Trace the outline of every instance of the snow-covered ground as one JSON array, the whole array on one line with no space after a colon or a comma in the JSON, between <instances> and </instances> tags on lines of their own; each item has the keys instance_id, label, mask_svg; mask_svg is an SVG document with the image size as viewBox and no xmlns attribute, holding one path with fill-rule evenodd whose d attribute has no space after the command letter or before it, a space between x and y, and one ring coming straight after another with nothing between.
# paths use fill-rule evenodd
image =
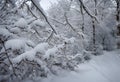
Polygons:
<instances>
[{"instance_id":1,"label":"snow-covered ground","mask_svg":"<svg viewBox=\"0 0 120 82\"><path fill-rule=\"evenodd\" d=\"M106 52L104 52L104 55L97 56L93 56L92 59L91 61L90 59L90 61L79 65L79 66L76 71L77 72L68 72L70 73L66 72L68 73L65 72L63 75L51 77L51 78L44 79L42 82L120 82L120 50L116 50L118 51Z\"/></svg>"}]
</instances>

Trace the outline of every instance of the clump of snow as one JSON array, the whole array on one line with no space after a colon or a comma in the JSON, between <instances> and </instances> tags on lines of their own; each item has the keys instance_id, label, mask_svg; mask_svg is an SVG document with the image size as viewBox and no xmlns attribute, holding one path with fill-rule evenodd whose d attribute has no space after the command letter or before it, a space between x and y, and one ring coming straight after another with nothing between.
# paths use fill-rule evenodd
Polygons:
<instances>
[{"instance_id":1,"label":"clump of snow","mask_svg":"<svg viewBox=\"0 0 120 82\"><path fill-rule=\"evenodd\" d=\"M65 46L62 44L55 46L54 47L47 50L44 56L45 59L49 59L51 56L55 56L57 51Z\"/></svg>"},{"instance_id":2,"label":"clump of snow","mask_svg":"<svg viewBox=\"0 0 120 82\"><path fill-rule=\"evenodd\" d=\"M43 27L45 27L45 22L42 21L38 19L39 20L35 20L34 23L36 25Z\"/></svg>"},{"instance_id":3,"label":"clump of snow","mask_svg":"<svg viewBox=\"0 0 120 82\"><path fill-rule=\"evenodd\" d=\"M11 35L9 31L7 29L1 28L0 29L0 35L7 37Z\"/></svg>"},{"instance_id":4,"label":"clump of snow","mask_svg":"<svg viewBox=\"0 0 120 82\"><path fill-rule=\"evenodd\" d=\"M37 20L33 17L31 17L26 20L28 24L30 24L35 20Z\"/></svg>"},{"instance_id":5,"label":"clump of snow","mask_svg":"<svg viewBox=\"0 0 120 82\"><path fill-rule=\"evenodd\" d=\"M7 49L11 48L13 50L20 49L24 49L25 47L25 41L20 39L10 39L12 40L8 40L5 44L5 45Z\"/></svg>"},{"instance_id":6,"label":"clump of snow","mask_svg":"<svg viewBox=\"0 0 120 82\"><path fill-rule=\"evenodd\" d=\"M69 38L70 39L66 38L65 37L65 42L70 43L74 43L75 42L75 38L73 37Z\"/></svg>"},{"instance_id":7,"label":"clump of snow","mask_svg":"<svg viewBox=\"0 0 120 82\"><path fill-rule=\"evenodd\" d=\"M35 47L35 48L25 52L26 53L24 53L20 55L15 58L13 58L13 62L15 63L19 63L21 61L25 59L27 59L31 61L33 60L38 62L39 63L42 61L38 61L40 60L35 57L36 53L41 52L39 53L44 54L49 45L47 44L49 43L41 43L39 44Z\"/></svg>"},{"instance_id":8,"label":"clump of snow","mask_svg":"<svg viewBox=\"0 0 120 82\"><path fill-rule=\"evenodd\" d=\"M24 18L20 18L15 24L15 26L19 27L24 28L27 26L27 23L25 19Z\"/></svg>"},{"instance_id":9,"label":"clump of snow","mask_svg":"<svg viewBox=\"0 0 120 82\"><path fill-rule=\"evenodd\" d=\"M44 53L47 49L49 45L47 44L49 43L41 43L39 44L34 48L35 52L39 52L43 54L44 54Z\"/></svg>"},{"instance_id":10,"label":"clump of snow","mask_svg":"<svg viewBox=\"0 0 120 82\"><path fill-rule=\"evenodd\" d=\"M44 56L44 58L48 59L50 56L55 55L56 51L57 53L58 48L56 46L52 48L47 50Z\"/></svg>"},{"instance_id":11,"label":"clump of snow","mask_svg":"<svg viewBox=\"0 0 120 82\"><path fill-rule=\"evenodd\" d=\"M53 30L50 28L46 28L46 31L51 32ZM55 34L55 36L56 36L56 35Z\"/></svg>"},{"instance_id":12,"label":"clump of snow","mask_svg":"<svg viewBox=\"0 0 120 82\"><path fill-rule=\"evenodd\" d=\"M79 56L80 57L82 58L83 55L79 53L76 54L76 55L72 57L73 59Z\"/></svg>"},{"instance_id":13,"label":"clump of snow","mask_svg":"<svg viewBox=\"0 0 120 82\"><path fill-rule=\"evenodd\" d=\"M15 28L11 28L10 30L11 32L16 34L21 32L20 28L16 27Z\"/></svg>"},{"instance_id":14,"label":"clump of snow","mask_svg":"<svg viewBox=\"0 0 120 82\"><path fill-rule=\"evenodd\" d=\"M26 51L27 51L34 47L35 45L32 41L25 39L21 38L19 39L13 39L6 41L5 46L7 49L17 50L24 49Z\"/></svg>"},{"instance_id":15,"label":"clump of snow","mask_svg":"<svg viewBox=\"0 0 120 82\"><path fill-rule=\"evenodd\" d=\"M20 55L15 58L14 58L11 60L15 63L18 63L23 60L25 59L32 60L33 60L35 56L35 52L33 50L29 50L31 51L28 51Z\"/></svg>"},{"instance_id":16,"label":"clump of snow","mask_svg":"<svg viewBox=\"0 0 120 82\"><path fill-rule=\"evenodd\" d=\"M26 44L31 47L34 47L35 46L34 42L33 42L30 40L26 40Z\"/></svg>"}]
</instances>

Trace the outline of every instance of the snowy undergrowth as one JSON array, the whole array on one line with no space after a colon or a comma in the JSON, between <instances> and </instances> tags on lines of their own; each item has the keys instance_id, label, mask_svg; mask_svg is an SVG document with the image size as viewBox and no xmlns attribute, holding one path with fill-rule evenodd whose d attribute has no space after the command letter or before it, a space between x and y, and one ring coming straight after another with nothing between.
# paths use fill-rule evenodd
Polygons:
<instances>
[{"instance_id":1,"label":"snowy undergrowth","mask_svg":"<svg viewBox=\"0 0 120 82\"><path fill-rule=\"evenodd\" d=\"M2 0L0 3L0 12L1 10L0 17L0 82L11 82L16 81L14 82L24 81L28 79L33 82L37 81L39 82L44 79L48 82L59 82L63 81L64 82L68 81L75 82L79 81L86 82L90 81L95 82L98 80L102 82L118 82L111 78L115 76L117 81L119 75L115 75L118 72L119 73L117 68L112 68L113 67L117 67L117 65L111 63L117 63L117 58L119 63L118 57L110 55L109 57L105 51L105 56L93 57L91 61L86 63L85 64L86 60L90 60L92 54L97 55L102 54L103 50L111 50L116 49L119 44L116 40L116 33L118 34L115 29L117 20L115 19L116 11L117 9L109 8L108 5L116 6L113 4L109 4L111 0L105 1L98 0L98 4L95 0L91 2L89 0L82 3L82 0L65 0L61 0L57 3L51 6L47 12L47 14L38 2L38 0ZM94 1L98 7L95 8ZM97 16L94 11L94 10L98 12ZM75 4L81 1L80 4ZM99 1L101 2L98 6ZM77 70L74 68L78 67ZM95 16L95 20L94 19L94 14ZM73 71L79 72L77 73ZM110 68L109 70L106 69Z\"/></svg>"},{"instance_id":2,"label":"snowy undergrowth","mask_svg":"<svg viewBox=\"0 0 120 82\"><path fill-rule=\"evenodd\" d=\"M66 71L60 75L58 76L52 76L48 78L41 81L42 82L119 82L120 80L120 62L119 64L120 60L120 51L118 50L116 51L106 52L105 50L104 55L97 56L93 56L90 62L87 62L80 64L76 70L76 72L72 71L73 72L66 72ZM38 82L41 80L36 81ZM27 80L26 82L28 82ZM32 80L31 82L33 82Z\"/></svg>"},{"instance_id":3,"label":"snowy undergrowth","mask_svg":"<svg viewBox=\"0 0 120 82\"><path fill-rule=\"evenodd\" d=\"M51 30L43 21L44 20L37 19L33 19L31 20L28 16L28 19L22 18L18 19L17 21L13 21L14 24L10 27L4 28L5 27L0 28L0 39L2 42L0 46L1 46L1 52L0 50L1 58L1 59L4 63L1 64L1 71L2 69L1 74L0 81L7 80L5 81L10 81L14 80L19 81L26 79L30 79L35 80L37 77L42 78L47 77L53 75L59 75L60 72L64 70L68 70L68 71L72 70L73 71L76 66L80 63L81 63L85 60L89 60L90 58L90 53L83 50L83 40L81 37L78 41L77 37L73 36L72 37L68 37L67 34L61 34L53 35L51 36L52 31ZM6 57L8 54L9 58ZM10 62L11 60L11 64Z\"/></svg>"}]
</instances>

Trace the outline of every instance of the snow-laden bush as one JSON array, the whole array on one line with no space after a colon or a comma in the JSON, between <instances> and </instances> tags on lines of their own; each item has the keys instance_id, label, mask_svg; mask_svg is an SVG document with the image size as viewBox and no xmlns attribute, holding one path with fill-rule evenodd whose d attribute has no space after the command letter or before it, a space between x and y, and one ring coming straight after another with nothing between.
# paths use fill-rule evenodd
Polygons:
<instances>
[{"instance_id":1,"label":"snow-laden bush","mask_svg":"<svg viewBox=\"0 0 120 82\"><path fill-rule=\"evenodd\" d=\"M68 52L72 54L71 55L67 55L65 48L66 48L66 45L74 45L70 43L74 42L73 41L73 39L69 39L64 41L66 41L66 43L63 43L58 45L52 46L47 43L41 43L37 45L37 46L32 49L28 51L26 51L23 53L13 58L12 57L12 61L14 65L16 72L16 73L21 79L30 78L41 76L42 77L46 77L50 74L53 74L58 75L61 70L74 70L74 69L77 65L85 60L89 60L88 59L86 55L82 56L82 54L78 55L79 54L73 54L72 50L71 52Z\"/></svg>"}]
</instances>

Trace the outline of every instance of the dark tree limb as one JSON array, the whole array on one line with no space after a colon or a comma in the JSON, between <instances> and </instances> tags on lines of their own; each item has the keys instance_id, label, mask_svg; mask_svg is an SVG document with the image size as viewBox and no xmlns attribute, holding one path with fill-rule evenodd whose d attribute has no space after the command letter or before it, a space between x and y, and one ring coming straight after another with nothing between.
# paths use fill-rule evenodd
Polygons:
<instances>
[{"instance_id":1,"label":"dark tree limb","mask_svg":"<svg viewBox=\"0 0 120 82\"><path fill-rule=\"evenodd\" d=\"M78 36L84 38L83 35L79 34L69 21L67 15L66 16L67 12L66 14L65 12L64 17L65 15L66 25L69 25L72 30L76 33L77 33Z\"/></svg>"},{"instance_id":2,"label":"dark tree limb","mask_svg":"<svg viewBox=\"0 0 120 82\"><path fill-rule=\"evenodd\" d=\"M98 22L97 18L95 16L91 15L91 14L88 10L84 4L81 0L79 0L80 4L88 15L93 19L94 19Z\"/></svg>"},{"instance_id":3,"label":"dark tree limb","mask_svg":"<svg viewBox=\"0 0 120 82\"><path fill-rule=\"evenodd\" d=\"M66 25L66 24L61 22L54 18L49 18L52 20L56 22L57 23L61 24L62 25Z\"/></svg>"},{"instance_id":4,"label":"dark tree limb","mask_svg":"<svg viewBox=\"0 0 120 82\"><path fill-rule=\"evenodd\" d=\"M42 15L45 19L48 24L51 28L56 35L57 33L53 27L48 20L47 16L43 13L43 12L37 5L33 0L30 1L33 3L33 4Z\"/></svg>"},{"instance_id":5,"label":"dark tree limb","mask_svg":"<svg viewBox=\"0 0 120 82\"><path fill-rule=\"evenodd\" d=\"M25 3L26 6L28 10L29 10L33 17L36 17L34 18L38 19L36 15L34 15L34 14L29 7L30 6Z\"/></svg>"}]
</instances>

